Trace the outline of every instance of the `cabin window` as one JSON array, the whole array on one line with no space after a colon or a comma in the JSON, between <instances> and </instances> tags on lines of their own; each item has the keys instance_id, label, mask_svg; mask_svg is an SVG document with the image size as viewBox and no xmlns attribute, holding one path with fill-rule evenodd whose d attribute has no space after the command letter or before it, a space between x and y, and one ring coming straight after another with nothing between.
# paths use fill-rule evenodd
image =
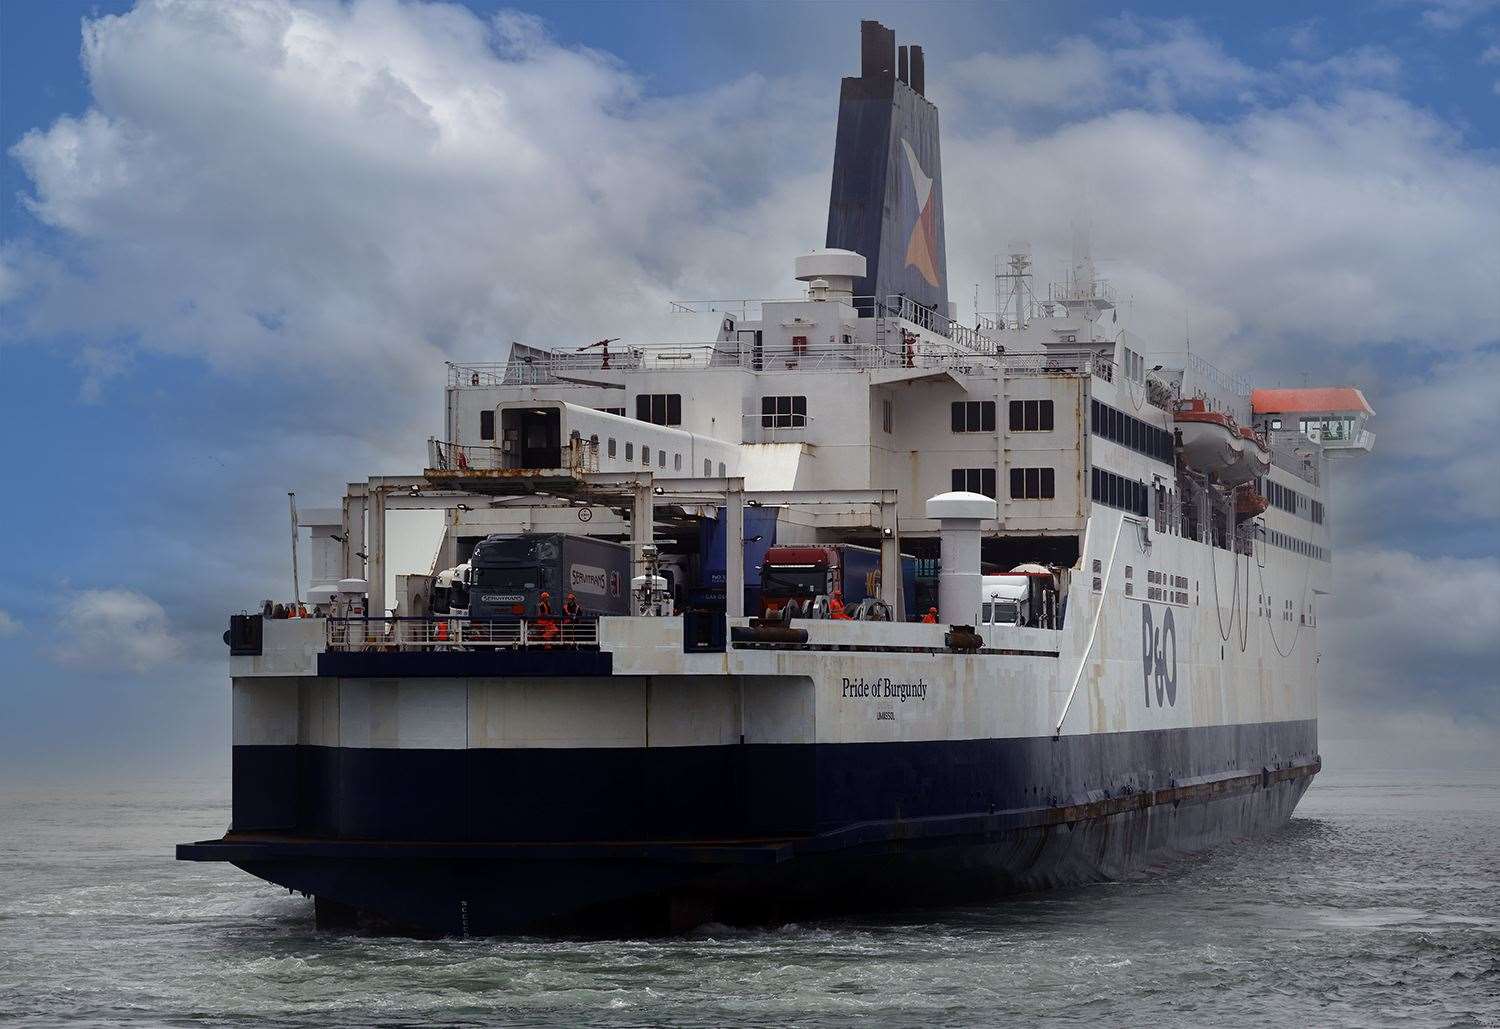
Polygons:
<instances>
[{"instance_id":1,"label":"cabin window","mask_svg":"<svg viewBox=\"0 0 1500 1029\"><path fill-rule=\"evenodd\" d=\"M957 468L952 470L951 482L953 490L978 493L994 499L997 495L996 484L996 469L991 468Z\"/></svg>"},{"instance_id":2,"label":"cabin window","mask_svg":"<svg viewBox=\"0 0 1500 1029\"><path fill-rule=\"evenodd\" d=\"M642 445L641 449L642 465L648 467L650 466L651 451L649 446Z\"/></svg>"},{"instance_id":3,"label":"cabin window","mask_svg":"<svg viewBox=\"0 0 1500 1029\"><path fill-rule=\"evenodd\" d=\"M641 394L636 397L636 416L637 420L665 426L673 426L682 424L681 394Z\"/></svg>"},{"instance_id":4,"label":"cabin window","mask_svg":"<svg viewBox=\"0 0 1500 1029\"><path fill-rule=\"evenodd\" d=\"M495 440L495 410L484 410L480 412L480 438L484 440Z\"/></svg>"},{"instance_id":5,"label":"cabin window","mask_svg":"<svg viewBox=\"0 0 1500 1029\"><path fill-rule=\"evenodd\" d=\"M805 427L807 419L807 402L805 396L763 396L761 400L761 424L763 428L798 428Z\"/></svg>"},{"instance_id":6,"label":"cabin window","mask_svg":"<svg viewBox=\"0 0 1500 1029\"><path fill-rule=\"evenodd\" d=\"M1055 469L1048 468L1011 468L1010 473L1010 498L1015 499L1053 499L1055 495Z\"/></svg>"},{"instance_id":7,"label":"cabin window","mask_svg":"<svg viewBox=\"0 0 1500 1029\"><path fill-rule=\"evenodd\" d=\"M628 462L633 461L634 457L633 452L634 446L633 442L627 441L625 444L625 460Z\"/></svg>"},{"instance_id":8,"label":"cabin window","mask_svg":"<svg viewBox=\"0 0 1500 1029\"><path fill-rule=\"evenodd\" d=\"M721 462L718 465L718 477L722 478L726 477L726 467L725 463Z\"/></svg>"},{"instance_id":9,"label":"cabin window","mask_svg":"<svg viewBox=\"0 0 1500 1029\"><path fill-rule=\"evenodd\" d=\"M607 445L607 454L610 459L616 458L617 452L617 442L615 438L608 438Z\"/></svg>"},{"instance_id":10,"label":"cabin window","mask_svg":"<svg viewBox=\"0 0 1500 1029\"><path fill-rule=\"evenodd\" d=\"M951 403L951 430L956 433L977 432L995 432L995 401L956 401Z\"/></svg>"},{"instance_id":11,"label":"cabin window","mask_svg":"<svg viewBox=\"0 0 1500 1029\"><path fill-rule=\"evenodd\" d=\"M893 433L893 400L885 397L882 401L882 423L883 431L887 434Z\"/></svg>"},{"instance_id":12,"label":"cabin window","mask_svg":"<svg viewBox=\"0 0 1500 1029\"><path fill-rule=\"evenodd\" d=\"M674 455L674 470L679 471L682 469L682 455L679 453Z\"/></svg>"},{"instance_id":13,"label":"cabin window","mask_svg":"<svg viewBox=\"0 0 1500 1029\"><path fill-rule=\"evenodd\" d=\"M1054 402L1050 400L1012 400L1009 405L1009 431L1052 431L1054 427Z\"/></svg>"},{"instance_id":14,"label":"cabin window","mask_svg":"<svg viewBox=\"0 0 1500 1029\"><path fill-rule=\"evenodd\" d=\"M666 469L666 461L667 455L665 450L658 450L658 467L662 469Z\"/></svg>"},{"instance_id":15,"label":"cabin window","mask_svg":"<svg viewBox=\"0 0 1500 1029\"><path fill-rule=\"evenodd\" d=\"M626 412L625 407L603 407L594 409L599 412L624 417Z\"/></svg>"},{"instance_id":16,"label":"cabin window","mask_svg":"<svg viewBox=\"0 0 1500 1029\"><path fill-rule=\"evenodd\" d=\"M703 463L703 477L708 478L712 476L712 465L710 459L705 459Z\"/></svg>"}]
</instances>

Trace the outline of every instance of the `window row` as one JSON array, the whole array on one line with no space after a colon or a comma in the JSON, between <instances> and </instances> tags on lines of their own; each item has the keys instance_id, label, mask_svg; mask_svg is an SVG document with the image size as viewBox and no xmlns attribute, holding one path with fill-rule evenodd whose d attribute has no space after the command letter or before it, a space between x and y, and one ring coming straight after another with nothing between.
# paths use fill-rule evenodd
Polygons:
<instances>
[{"instance_id":1,"label":"window row","mask_svg":"<svg viewBox=\"0 0 1500 1029\"><path fill-rule=\"evenodd\" d=\"M1256 483L1260 491L1266 498L1269 504L1294 515L1301 515L1319 524L1323 522L1324 512L1323 503L1311 499L1296 491L1266 478L1262 478Z\"/></svg>"},{"instance_id":2,"label":"window row","mask_svg":"<svg viewBox=\"0 0 1500 1029\"><path fill-rule=\"evenodd\" d=\"M620 452L620 442L612 437L606 440L606 452L609 459L617 459ZM639 447L642 467L650 467L652 463L652 446L643 444ZM623 443L624 462L631 462L635 461L636 443L628 440ZM667 468L668 451L657 447L656 454L657 468ZM673 471L683 470L683 454L673 452L671 455ZM713 477L713 465L710 459L703 459L703 477ZM727 465L723 462L718 462L718 477L725 477L727 473Z\"/></svg>"},{"instance_id":3,"label":"window row","mask_svg":"<svg viewBox=\"0 0 1500 1029\"><path fill-rule=\"evenodd\" d=\"M1173 464L1173 435L1167 430L1150 424L1096 400L1091 402L1091 429L1093 434L1167 464Z\"/></svg>"},{"instance_id":4,"label":"window row","mask_svg":"<svg viewBox=\"0 0 1500 1029\"><path fill-rule=\"evenodd\" d=\"M1009 470L1009 495L1012 499L1037 500L1055 498L1055 469L1048 467L1031 468L1013 468ZM997 483L995 468L954 468L951 473L951 488L955 491L978 493L991 498L997 498Z\"/></svg>"},{"instance_id":5,"label":"window row","mask_svg":"<svg viewBox=\"0 0 1500 1029\"><path fill-rule=\"evenodd\" d=\"M1091 481L1092 497L1095 502L1143 516L1149 515L1150 490L1147 484L1107 471L1098 467L1093 467Z\"/></svg>"},{"instance_id":6,"label":"window row","mask_svg":"<svg viewBox=\"0 0 1500 1029\"><path fill-rule=\"evenodd\" d=\"M1266 530L1266 541L1274 546L1282 548L1312 559L1323 561L1329 560L1329 553L1327 549L1290 535L1273 530Z\"/></svg>"},{"instance_id":7,"label":"window row","mask_svg":"<svg viewBox=\"0 0 1500 1029\"><path fill-rule=\"evenodd\" d=\"M1013 432L1030 431L1052 431L1054 427L1054 401L1047 400L1013 400L1008 403L1009 430ZM956 433L994 432L996 428L996 405L994 401L953 401L951 405L951 430Z\"/></svg>"}]
</instances>

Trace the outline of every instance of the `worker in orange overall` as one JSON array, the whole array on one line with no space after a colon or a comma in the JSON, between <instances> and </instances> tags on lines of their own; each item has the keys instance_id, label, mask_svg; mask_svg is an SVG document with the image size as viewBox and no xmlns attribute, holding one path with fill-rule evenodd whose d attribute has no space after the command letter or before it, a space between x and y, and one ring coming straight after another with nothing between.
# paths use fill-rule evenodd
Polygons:
<instances>
[{"instance_id":1,"label":"worker in orange overall","mask_svg":"<svg viewBox=\"0 0 1500 1029\"><path fill-rule=\"evenodd\" d=\"M830 618L836 620L850 620L850 617L846 611L841 592L836 590L832 595L829 607Z\"/></svg>"},{"instance_id":2,"label":"worker in orange overall","mask_svg":"<svg viewBox=\"0 0 1500 1029\"><path fill-rule=\"evenodd\" d=\"M921 622L925 624L938 624L938 609L935 607L930 607L927 613L922 617Z\"/></svg>"},{"instance_id":3,"label":"worker in orange overall","mask_svg":"<svg viewBox=\"0 0 1500 1029\"><path fill-rule=\"evenodd\" d=\"M539 631L539 635L544 644L550 646L559 634L559 629L557 623L552 617L550 595L547 591L543 591L538 599L536 627Z\"/></svg>"}]
</instances>

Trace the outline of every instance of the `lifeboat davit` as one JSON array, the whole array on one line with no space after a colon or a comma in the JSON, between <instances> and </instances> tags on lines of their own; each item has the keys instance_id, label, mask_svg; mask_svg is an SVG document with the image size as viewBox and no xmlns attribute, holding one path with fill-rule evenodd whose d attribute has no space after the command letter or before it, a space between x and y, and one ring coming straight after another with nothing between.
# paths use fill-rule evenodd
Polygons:
<instances>
[{"instance_id":1,"label":"lifeboat davit","mask_svg":"<svg viewBox=\"0 0 1500 1029\"><path fill-rule=\"evenodd\" d=\"M1182 441L1182 452L1185 463L1196 471L1211 475L1220 482L1232 486L1249 482L1269 472L1271 457L1268 447L1252 429L1239 426L1231 416L1222 412L1209 411L1201 398L1183 402L1174 414L1175 427Z\"/></svg>"}]
</instances>

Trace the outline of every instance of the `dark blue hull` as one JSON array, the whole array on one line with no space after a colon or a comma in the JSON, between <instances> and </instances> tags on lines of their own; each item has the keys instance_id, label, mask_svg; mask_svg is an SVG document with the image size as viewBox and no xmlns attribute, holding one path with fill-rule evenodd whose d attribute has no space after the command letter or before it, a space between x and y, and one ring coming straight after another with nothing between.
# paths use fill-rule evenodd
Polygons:
<instances>
[{"instance_id":1,"label":"dark blue hull","mask_svg":"<svg viewBox=\"0 0 1500 1029\"><path fill-rule=\"evenodd\" d=\"M760 924L821 914L959 902L1018 891L1119 877L1163 859L1275 829L1285 822L1318 769L1315 721L1107 735L936 743L643 749L410 751L287 747L235 748L235 827L224 839L178 847L181 859L230 861L261 878L317 897L320 923L353 921L419 932L477 934L541 930L668 931L707 921Z\"/></svg>"}]
</instances>

